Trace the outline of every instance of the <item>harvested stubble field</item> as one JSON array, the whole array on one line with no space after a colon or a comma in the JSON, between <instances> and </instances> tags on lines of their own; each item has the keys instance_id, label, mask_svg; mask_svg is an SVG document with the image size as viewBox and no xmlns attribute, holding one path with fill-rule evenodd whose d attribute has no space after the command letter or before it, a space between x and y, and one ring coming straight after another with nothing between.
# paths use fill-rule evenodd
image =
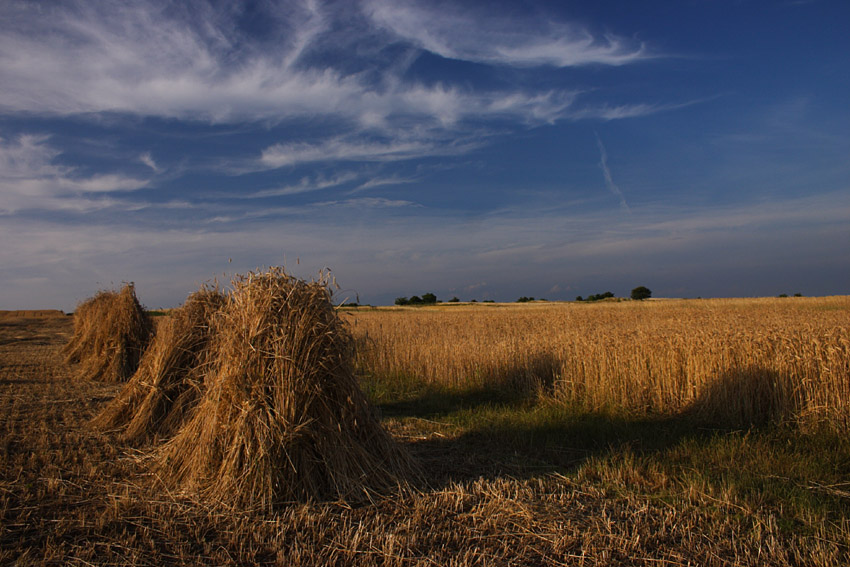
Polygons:
<instances>
[{"instance_id":1,"label":"harvested stubble field","mask_svg":"<svg viewBox=\"0 0 850 567\"><path fill-rule=\"evenodd\" d=\"M422 463L423 484L361 505L332 502L284 505L273 511L225 512L158 488L140 451L112 435L98 433L87 423L119 392L121 385L74 380L60 353L72 330L71 317L2 318L0 331L0 564L536 565L837 565L850 563L850 444L847 439L850 372L850 297L761 300L711 300L631 303L448 306L414 309L356 309L345 312L357 341L361 385L383 414L383 425Z\"/></svg>"}]
</instances>

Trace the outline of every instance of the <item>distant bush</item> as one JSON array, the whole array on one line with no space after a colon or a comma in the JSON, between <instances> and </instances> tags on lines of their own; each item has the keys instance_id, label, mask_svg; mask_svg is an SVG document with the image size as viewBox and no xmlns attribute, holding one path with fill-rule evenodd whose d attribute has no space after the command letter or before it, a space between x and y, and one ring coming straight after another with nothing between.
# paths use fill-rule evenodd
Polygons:
<instances>
[{"instance_id":1,"label":"distant bush","mask_svg":"<svg viewBox=\"0 0 850 567\"><path fill-rule=\"evenodd\" d=\"M535 301L535 297L530 297L522 296L515 301L519 303L531 302Z\"/></svg>"},{"instance_id":2,"label":"distant bush","mask_svg":"<svg viewBox=\"0 0 850 567\"><path fill-rule=\"evenodd\" d=\"M435 294L431 293L426 293L421 297L413 295L409 298L405 297L399 297L395 299L395 305L405 306L408 305L426 305L435 304L438 302Z\"/></svg>"},{"instance_id":3,"label":"distant bush","mask_svg":"<svg viewBox=\"0 0 850 567\"><path fill-rule=\"evenodd\" d=\"M600 294L589 295L586 299L582 299L580 295L576 299L576 301L597 301L610 298L614 298L616 296L612 292L608 291Z\"/></svg>"},{"instance_id":4,"label":"distant bush","mask_svg":"<svg viewBox=\"0 0 850 567\"><path fill-rule=\"evenodd\" d=\"M636 300L642 300L647 299L651 297L651 290L644 286L639 286L631 290L631 299Z\"/></svg>"},{"instance_id":5,"label":"distant bush","mask_svg":"<svg viewBox=\"0 0 850 567\"><path fill-rule=\"evenodd\" d=\"M455 296L448 300L449 303L456 303L460 302L460 299L457 297Z\"/></svg>"}]
</instances>

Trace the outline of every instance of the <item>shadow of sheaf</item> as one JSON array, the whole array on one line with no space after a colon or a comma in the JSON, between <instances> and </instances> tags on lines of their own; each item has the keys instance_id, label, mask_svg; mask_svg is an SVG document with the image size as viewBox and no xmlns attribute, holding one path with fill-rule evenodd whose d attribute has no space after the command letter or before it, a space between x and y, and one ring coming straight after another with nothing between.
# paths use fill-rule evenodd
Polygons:
<instances>
[{"instance_id":1,"label":"shadow of sheaf","mask_svg":"<svg viewBox=\"0 0 850 567\"><path fill-rule=\"evenodd\" d=\"M467 424L460 435L427 435L407 445L423 467L430 484L436 488L447 483L483 478L530 478L553 472L566 473L577 470L589 459L626 450L639 454L662 452L687 440L701 441L711 438L720 431L736 431L779 424L796 424L801 408L801 393L791 380L777 372L756 366L727 369L707 384L696 400L682 411L665 414L636 414L623 411L593 411L536 397L511 394L510 388L527 393L532 384L552 384L546 380L555 366L553 360L543 357L530 364L526 361L511 368L501 368L501 389L480 389L458 392L448 390L430 391L401 403L381 404L386 416L394 418L415 418L440 422L456 412L483 410L480 422Z\"/></svg>"},{"instance_id":2,"label":"shadow of sheaf","mask_svg":"<svg viewBox=\"0 0 850 567\"><path fill-rule=\"evenodd\" d=\"M561 363L556 356L549 352L537 352L515 358L505 365L496 366L484 370L487 375L485 383L496 389L525 398L552 394L556 380L561 370Z\"/></svg>"},{"instance_id":3,"label":"shadow of sheaf","mask_svg":"<svg viewBox=\"0 0 850 567\"><path fill-rule=\"evenodd\" d=\"M799 415L803 405L798 388L786 377L776 371L753 365L749 366L728 368L717 376L698 396L685 413L700 421L714 426L732 428L745 428L775 424L785 424L794 422Z\"/></svg>"}]
</instances>

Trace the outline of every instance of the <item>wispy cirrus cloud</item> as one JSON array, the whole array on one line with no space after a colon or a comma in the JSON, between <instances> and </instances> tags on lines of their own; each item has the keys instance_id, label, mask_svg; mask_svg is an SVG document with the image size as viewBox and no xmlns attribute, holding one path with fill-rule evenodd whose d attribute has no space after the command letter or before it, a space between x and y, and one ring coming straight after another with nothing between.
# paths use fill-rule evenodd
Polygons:
<instances>
[{"instance_id":1,"label":"wispy cirrus cloud","mask_svg":"<svg viewBox=\"0 0 850 567\"><path fill-rule=\"evenodd\" d=\"M145 165L156 173L160 173L161 168L157 165L150 152L143 152L139 157L139 161Z\"/></svg>"},{"instance_id":2,"label":"wispy cirrus cloud","mask_svg":"<svg viewBox=\"0 0 850 567\"><path fill-rule=\"evenodd\" d=\"M337 187L358 179L361 175L356 172L345 172L332 176L328 177L321 175L314 177L304 177L297 183L271 189L263 190L245 194L241 194L231 195L235 197L249 199L265 198L306 193L317 191L328 188Z\"/></svg>"},{"instance_id":3,"label":"wispy cirrus cloud","mask_svg":"<svg viewBox=\"0 0 850 567\"><path fill-rule=\"evenodd\" d=\"M449 3L437 6L432 3L405 1L369 0L364 3L364 10L376 25L390 32L399 39L446 58L493 64L522 67L539 66L569 67L594 64L619 66L654 57L646 45L611 34L595 37L588 29L576 24L535 21L533 17L525 21L496 16L491 11L480 8L472 9L466 4Z\"/></svg>"},{"instance_id":4,"label":"wispy cirrus cloud","mask_svg":"<svg viewBox=\"0 0 850 567\"><path fill-rule=\"evenodd\" d=\"M199 1L191 6L148 0L128 4L113 0L71 1L57 4L19 3L0 6L0 115L95 116L113 113L205 124L237 124L241 127L280 126L279 141L266 145L256 160L236 157L202 160L200 167L234 176L310 164L389 163L443 156L461 156L489 144L496 136L566 120L627 118L662 111L663 106L639 104L612 106L583 100L594 89L554 83L545 88L520 80L480 85L447 77L434 81L406 73L423 49L447 57L489 65L569 67L591 63L618 67L650 57L645 47L615 36L597 37L573 24L520 19L507 22L489 14L450 9L425 3L365 1L354 4L336 4L313 0L260 3L252 7ZM105 197L118 190L130 190L144 186L131 175L78 180L75 188L64 182L67 193L80 192L72 206L95 209L116 205ZM239 192L243 196L272 197L298 194L340 186L316 179ZM145 150L136 159L161 181L166 170L172 180L187 173ZM48 188L31 187L5 199L7 211L29 206L22 197ZM53 197L38 206L71 206L72 200ZM298 121L308 128L285 128L286 121ZM48 184L56 188L64 185L55 179Z\"/></svg>"},{"instance_id":5,"label":"wispy cirrus cloud","mask_svg":"<svg viewBox=\"0 0 850 567\"><path fill-rule=\"evenodd\" d=\"M414 183L421 179L418 177L406 177L398 175L390 175L388 176L379 176L371 177L366 181L355 188L353 192L365 191L366 190L378 187L400 185Z\"/></svg>"},{"instance_id":6,"label":"wispy cirrus cloud","mask_svg":"<svg viewBox=\"0 0 850 567\"><path fill-rule=\"evenodd\" d=\"M218 122L249 120L278 120L306 116L337 116L374 127L395 116L431 119L445 125L471 115L506 115L525 121L551 121L572 102L573 92L524 93L520 88L492 93L472 93L446 83L429 85L401 81L392 60L381 66L350 51L347 67L335 66L328 55L340 47L340 38L330 33L335 9L314 1L266 5L267 38L239 26L242 8L196 3L191 11L151 1L129 4L100 1L50 5L6 4L0 14L0 78L5 86L0 93L0 110L7 112L31 112L61 115L87 113L114 112ZM357 35L344 41L380 45L378 30L362 24Z\"/></svg>"},{"instance_id":7,"label":"wispy cirrus cloud","mask_svg":"<svg viewBox=\"0 0 850 567\"><path fill-rule=\"evenodd\" d=\"M148 186L148 180L117 174L108 173L85 176L80 174L72 167L56 164L55 160L61 153L49 145L47 136L22 135L12 140L0 139L0 214L9 214L24 210L69 210L80 211L95 210L115 206L118 202L112 194L138 190Z\"/></svg>"},{"instance_id":8,"label":"wispy cirrus cloud","mask_svg":"<svg viewBox=\"0 0 850 567\"><path fill-rule=\"evenodd\" d=\"M506 118L528 124L551 123L567 116L582 91L578 89L539 89L518 85L484 92L444 82L429 84L404 79L405 56L378 56L394 42L463 60L521 66L550 65L561 67L586 64L623 65L648 58L645 48L613 36L598 39L583 28L570 24L547 23L541 36L539 21L501 21L489 15L454 11L449 18L443 9L428 4L364 1L362 10L345 10L314 0L261 4L264 34L243 25L245 6L193 3L191 9L149 0L130 4L98 0L52 4L5 4L0 11L0 112L24 112L60 115L111 112L225 123L243 121L278 121L300 117L335 116L367 128L392 126L412 118L449 126L467 118ZM606 119L630 116L634 113L626 108L605 110ZM337 32L343 17L351 27L345 35Z\"/></svg>"},{"instance_id":9,"label":"wispy cirrus cloud","mask_svg":"<svg viewBox=\"0 0 850 567\"><path fill-rule=\"evenodd\" d=\"M717 99L719 95L676 103L637 103L621 104L597 103L587 104L579 108L572 108L564 115L571 119L575 120L586 119L595 119L609 121L646 116L663 112L674 111L701 104Z\"/></svg>"},{"instance_id":10,"label":"wispy cirrus cloud","mask_svg":"<svg viewBox=\"0 0 850 567\"><path fill-rule=\"evenodd\" d=\"M426 133L412 132L378 140L347 136L341 136L314 143L292 142L275 144L264 149L259 159L258 168L274 169L308 163L346 161L373 162L394 162L429 156L454 155L470 151L481 145L482 141L466 139L451 140L442 135Z\"/></svg>"},{"instance_id":11,"label":"wispy cirrus cloud","mask_svg":"<svg viewBox=\"0 0 850 567\"><path fill-rule=\"evenodd\" d=\"M393 174L384 176L362 171L347 171L330 176L320 175L303 177L296 183L274 188L248 193L229 194L226 196L237 199L258 199L310 193L326 189L337 188L353 183L356 185L347 192L356 193L378 187L399 185L413 183L421 179L417 177L405 177Z\"/></svg>"},{"instance_id":12,"label":"wispy cirrus cloud","mask_svg":"<svg viewBox=\"0 0 850 567\"><path fill-rule=\"evenodd\" d=\"M622 209L630 213L631 211L622 192L616 184L615 184L607 162L608 157L607 152L598 133L595 133L598 148L600 152L600 159L599 166L602 171L606 186L611 193L618 197Z\"/></svg>"}]
</instances>

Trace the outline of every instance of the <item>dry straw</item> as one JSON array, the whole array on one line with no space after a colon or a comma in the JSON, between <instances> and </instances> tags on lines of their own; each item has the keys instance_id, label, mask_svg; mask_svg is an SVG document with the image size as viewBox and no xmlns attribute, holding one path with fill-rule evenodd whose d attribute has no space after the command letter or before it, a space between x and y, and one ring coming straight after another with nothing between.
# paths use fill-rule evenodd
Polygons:
<instances>
[{"instance_id":1,"label":"dry straw","mask_svg":"<svg viewBox=\"0 0 850 567\"><path fill-rule=\"evenodd\" d=\"M172 435L187 420L201 396L204 375L208 362L212 320L225 304L226 296L216 289L203 288L189 296L185 304L160 322L154 339L142 358L139 368L122 390L91 423L102 430L124 429L122 437L126 442L139 443Z\"/></svg>"},{"instance_id":2,"label":"dry straw","mask_svg":"<svg viewBox=\"0 0 850 567\"><path fill-rule=\"evenodd\" d=\"M63 350L67 363L79 363L77 378L116 383L126 381L136 371L143 353L153 334L153 324L136 297L133 283L123 286L120 292L102 291L80 304L75 311L73 336Z\"/></svg>"},{"instance_id":3,"label":"dry straw","mask_svg":"<svg viewBox=\"0 0 850 567\"><path fill-rule=\"evenodd\" d=\"M334 499L357 500L394 488L414 474L415 468L407 453L383 430L359 388L353 369L353 343L332 304L327 277L308 283L288 275L280 267L235 278L228 304L216 321L207 385L193 417L157 454L156 471L167 486L195 492L213 502L232 506L267 509L280 502Z\"/></svg>"}]
</instances>

